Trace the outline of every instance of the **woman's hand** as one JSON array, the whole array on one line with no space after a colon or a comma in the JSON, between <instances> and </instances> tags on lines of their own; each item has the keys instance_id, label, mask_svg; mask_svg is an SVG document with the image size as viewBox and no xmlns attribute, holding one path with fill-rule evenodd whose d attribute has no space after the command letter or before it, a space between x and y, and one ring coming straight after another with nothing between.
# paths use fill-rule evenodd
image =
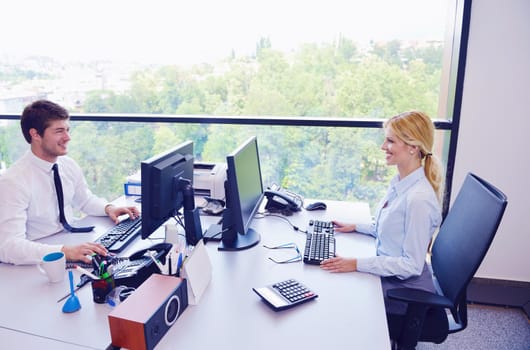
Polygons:
<instances>
[{"instance_id":1,"label":"woman's hand","mask_svg":"<svg viewBox=\"0 0 530 350\"><path fill-rule=\"evenodd\" d=\"M322 269L332 272L352 272L357 271L357 259L353 258L334 257L326 260L322 261L320 265Z\"/></svg>"},{"instance_id":2,"label":"woman's hand","mask_svg":"<svg viewBox=\"0 0 530 350\"><path fill-rule=\"evenodd\" d=\"M354 224L349 224L333 220L332 222L334 226L334 231L337 232L344 232L342 233L350 232L354 232L356 229L356 225Z\"/></svg>"}]
</instances>

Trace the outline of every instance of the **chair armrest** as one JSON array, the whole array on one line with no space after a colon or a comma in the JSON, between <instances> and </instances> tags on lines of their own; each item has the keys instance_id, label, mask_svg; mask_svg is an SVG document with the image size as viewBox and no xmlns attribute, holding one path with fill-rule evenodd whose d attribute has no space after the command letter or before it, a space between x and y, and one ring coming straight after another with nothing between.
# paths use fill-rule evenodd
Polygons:
<instances>
[{"instance_id":1,"label":"chair armrest","mask_svg":"<svg viewBox=\"0 0 530 350\"><path fill-rule=\"evenodd\" d=\"M421 290L417 289L407 288L398 288L396 289L389 289L387 292L387 296L392 299L399 300L404 302L411 303L420 304L428 306L434 306L452 309L454 306L450 300L444 296Z\"/></svg>"}]
</instances>

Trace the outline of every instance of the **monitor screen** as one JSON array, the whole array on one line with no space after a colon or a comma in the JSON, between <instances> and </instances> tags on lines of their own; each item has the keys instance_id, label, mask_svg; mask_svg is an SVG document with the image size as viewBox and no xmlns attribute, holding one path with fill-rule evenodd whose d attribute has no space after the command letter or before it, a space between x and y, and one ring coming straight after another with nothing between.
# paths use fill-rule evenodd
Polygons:
<instances>
[{"instance_id":1,"label":"monitor screen","mask_svg":"<svg viewBox=\"0 0 530 350\"><path fill-rule=\"evenodd\" d=\"M175 216L184 205L184 189L188 188L192 186L193 176L193 165L194 161L193 152L193 142L187 141L168 151L147 159L141 163L141 180L142 238L145 239L148 237L169 219Z\"/></svg>"},{"instance_id":2,"label":"monitor screen","mask_svg":"<svg viewBox=\"0 0 530 350\"><path fill-rule=\"evenodd\" d=\"M255 136L249 139L242 144L233 152L227 156L227 179L225 184L226 200L226 208L223 213L222 234L219 250L239 250L249 248L257 244L260 240L260 235L253 229L249 227L252 220L260 205L263 195L263 189L259 157L257 139Z\"/></svg>"}]
</instances>

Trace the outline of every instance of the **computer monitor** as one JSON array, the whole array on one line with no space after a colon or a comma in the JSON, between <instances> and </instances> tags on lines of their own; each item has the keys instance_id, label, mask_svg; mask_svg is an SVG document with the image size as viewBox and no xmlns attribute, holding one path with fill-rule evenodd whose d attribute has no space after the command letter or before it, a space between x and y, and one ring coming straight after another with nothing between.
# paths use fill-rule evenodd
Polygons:
<instances>
[{"instance_id":1,"label":"computer monitor","mask_svg":"<svg viewBox=\"0 0 530 350\"><path fill-rule=\"evenodd\" d=\"M249 248L259 243L260 239L259 233L249 227L252 220L259 207L263 197L263 189L259 157L257 139L255 136L249 139L242 144L233 152L227 156L227 179L225 183L225 191L226 207L223 213L222 229L221 234L221 241L218 247L219 250L235 251Z\"/></svg>"},{"instance_id":2,"label":"computer monitor","mask_svg":"<svg viewBox=\"0 0 530 350\"><path fill-rule=\"evenodd\" d=\"M192 189L194 156L193 155L193 142L187 141L166 152L156 155L146 160L141 162L141 207L142 222L141 235L142 239L146 239L170 218L175 216L178 212L185 204L185 195L187 190Z\"/></svg>"}]
</instances>

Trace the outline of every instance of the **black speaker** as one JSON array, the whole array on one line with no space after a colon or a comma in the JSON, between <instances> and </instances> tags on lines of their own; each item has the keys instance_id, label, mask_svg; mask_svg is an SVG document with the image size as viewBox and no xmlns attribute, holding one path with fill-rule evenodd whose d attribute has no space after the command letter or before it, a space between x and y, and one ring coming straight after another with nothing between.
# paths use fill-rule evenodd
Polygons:
<instances>
[{"instance_id":1,"label":"black speaker","mask_svg":"<svg viewBox=\"0 0 530 350\"><path fill-rule=\"evenodd\" d=\"M112 345L133 350L139 349L144 350L153 349L186 308L188 303L186 280L181 278L157 274L153 274L125 300L110 312L108 317L111 335Z\"/></svg>"}]
</instances>

